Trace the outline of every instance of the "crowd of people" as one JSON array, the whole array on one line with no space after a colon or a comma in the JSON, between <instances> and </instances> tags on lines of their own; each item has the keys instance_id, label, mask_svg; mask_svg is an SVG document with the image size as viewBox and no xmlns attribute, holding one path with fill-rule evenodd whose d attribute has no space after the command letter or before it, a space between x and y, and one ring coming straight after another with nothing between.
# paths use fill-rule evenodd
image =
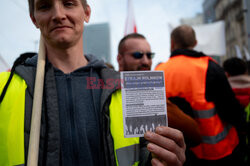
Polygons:
<instances>
[{"instance_id":1,"label":"crowd of people","mask_svg":"<svg viewBox=\"0 0 250 166\"><path fill-rule=\"evenodd\" d=\"M43 96L40 135L38 165L54 165L77 166L81 165L96 166L104 165L109 166L115 165L126 166L138 165L171 166L220 166L224 165L231 166L247 166L249 157L248 138L249 131L247 123L250 117L250 80L247 74L247 65L243 60L236 58L226 60L222 67L210 57L193 49L197 43L195 32L191 26L182 25L174 29L171 34L171 54L169 60L158 65L155 70L164 71L167 103L168 126L157 126L154 132L146 130L143 138L124 138L122 104L122 96L119 81L114 81L120 79L119 71L141 71L151 70L154 54L147 39L142 34L134 33L125 36L120 40L118 48L117 59L119 70L115 71L111 64L105 63L92 55L84 55L83 38L84 22L90 21L91 9L86 0L29 0L30 17L35 26L40 29L46 51L46 59ZM21 55L15 62L10 72L0 73L0 165L6 166L11 165L26 165L29 145L35 81L37 67L38 55L30 53ZM88 78L95 80L101 80L105 86L110 79L114 80L110 88L88 88ZM130 123L135 124L135 119L131 118Z\"/></svg>"}]
</instances>

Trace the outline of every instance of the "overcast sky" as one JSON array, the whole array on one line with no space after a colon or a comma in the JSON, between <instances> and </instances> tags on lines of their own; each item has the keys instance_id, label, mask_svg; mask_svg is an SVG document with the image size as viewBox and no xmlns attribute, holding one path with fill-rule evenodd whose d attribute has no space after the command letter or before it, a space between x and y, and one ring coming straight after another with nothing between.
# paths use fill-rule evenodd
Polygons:
<instances>
[{"instance_id":1,"label":"overcast sky","mask_svg":"<svg viewBox=\"0 0 250 166\"><path fill-rule=\"evenodd\" d=\"M152 47L152 51L156 53L156 57L153 61L153 67L158 63L162 61L166 61L169 56L169 35L168 24L177 25L179 24L179 19L192 17L202 12L202 4L204 0L133 0L133 5L138 32L144 34L147 38ZM1 0L2 2L0 8L0 54L11 67L13 62L19 55L21 53L29 51L37 51L40 32L34 26L30 20L28 12L28 0ZM89 24L108 22L110 23L111 31L111 49L112 63L117 70L116 54L117 56L117 47L119 40L123 37L127 12L127 0L88 0L92 10L91 20Z\"/></svg>"}]
</instances>

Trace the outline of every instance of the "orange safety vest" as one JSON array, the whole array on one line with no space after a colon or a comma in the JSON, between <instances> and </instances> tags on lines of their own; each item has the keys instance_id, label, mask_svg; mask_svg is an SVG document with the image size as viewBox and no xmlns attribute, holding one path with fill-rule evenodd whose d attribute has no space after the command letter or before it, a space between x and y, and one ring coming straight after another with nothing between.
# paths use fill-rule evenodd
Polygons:
<instances>
[{"instance_id":1,"label":"orange safety vest","mask_svg":"<svg viewBox=\"0 0 250 166\"><path fill-rule=\"evenodd\" d=\"M191 106L193 110L195 120L198 122L199 127L202 137L202 143L199 145L191 149L195 154L198 158L202 159L211 160L215 160L220 159L231 154L234 149L238 145L239 141L236 129L232 126L222 121L218 115L213 102L208 102L205 97L206 81L206 77L208 66L209 60L213 60L211 58L206 56L197 58L198 57L191 57L183 55L179 55L170 58L168 62L162 64L157 67L156 70L163 70L165 75L166 95L168 98L173 97L177 97L184 98Z\"/></svg>"}]
</instances>

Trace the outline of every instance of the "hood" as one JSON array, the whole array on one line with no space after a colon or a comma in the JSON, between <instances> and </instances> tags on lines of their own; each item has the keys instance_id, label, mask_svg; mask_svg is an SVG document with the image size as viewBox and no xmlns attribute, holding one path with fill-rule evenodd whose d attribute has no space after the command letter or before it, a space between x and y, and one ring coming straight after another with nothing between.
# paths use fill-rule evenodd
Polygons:
<instances>
[{"instance_id":1,"label":"hood","mask_svg":"<svg viewBox=\"0 0 250 166\"><path fill-rule=\"evenodd\" d=\"M230 84L232 88L250 88L250 76L246 75L240 75L236 76L232 76L228 78Z\"/></svg>"},{"instance_id":2,"label":"hood","mask_svg":"<svg viewBox=\"0 0 250 166\"><path fill-rule=\"evenodd\" d=\"M87 67L86 65L85 67L99 68L103 68L107 66L105 65L103 60L99 60L99 59L92 55L85 55L85 56L88 61ZM36 67L38 56L36 55L32 57L27 59L25 62L25 65L32 66Z\"/></svg>"},{"instance_id":3,"label":"hood","mask_svg":"<svg viewBox=\"0 0 250 166\"><path fill-rule=\"evenodd\" d=\"M27 58L24 63L24 65L29 66L36 67L37 63L38 55L36 55L30 58Z\"/></svg>"},{"instance_id":4,"label":"hood","mask_svg":"<svg viewBox=\"0 0 250 166\"><path fill-rule=\"evenodd\" d=\"M33 87L35 79L36 69L38 56L36 54L34 57L28 58L23 62L16 67L15 72L23 78L26 82L27 83L30 90L28 91L32 92ZM85 55L86 59L88 60L88 64L87 65L76 70L75 72L77 72L81 70L90 70L94 69L99 70L106 67L103 61L96 58L95 56L91 55ZM47 61L46 65L50 64Z\"/></svg>"},{"instance_id":5,"label":"hood","mask_svg":"<svg viewBox=\"0 0 250 166\"><path fill-rule=\"evenodd\" d=\"M93 71L99 71L103 68L107 68L103 60L99 60L99 59L92 55L85 55L86 60L87 58L88 63L87 65L79 68L72 72L73 73L78 73L84 71L90 71L90 76L91 76Z\"/></svg>"},{"instance_id":6,"label":"hood","mask_svg":"<svg viewBox=\"0 0 250 166\"><path fill-rule=\"evenodd\" d=\"M177 49L172 52L170 57L172 57L180 55L184 55L192 57L201 57L206 56L204 53L195 51L196 50L184 49Z\"/></svg>"},{"instance_id":7,"label":"hood","mask_svg":"<svg viewBox=\"0 0 250 166\"><path fill-rule=\"evenodd\" d=\"M78 70L82 70L82 69L86 70L91 68L93 69L97 69L106 68L106 66L103 60L99 60L99 59L92 55L85 55L86 59L88 60L88 64L87 65L76 70L77 73ZM36 67L37 63L38 56L36 56L38 55L34 56L30 58L29 58L25 61L24 65L34 67ZM48 64L48 61L47 62Z\"/></svg>"},{"instance_id":8,"label":"hood","mask_svg":"<svg viewBox=\"0 0 250 166\"><path fill-rule=\"evenodd\" d=\"M97 69L106 68L106 66L103 60L99 60L99 59L92 55L85 55L85 56L88 61L87 67L86 65L84 68L92 68Z\"/></svg>"}]
</instances>

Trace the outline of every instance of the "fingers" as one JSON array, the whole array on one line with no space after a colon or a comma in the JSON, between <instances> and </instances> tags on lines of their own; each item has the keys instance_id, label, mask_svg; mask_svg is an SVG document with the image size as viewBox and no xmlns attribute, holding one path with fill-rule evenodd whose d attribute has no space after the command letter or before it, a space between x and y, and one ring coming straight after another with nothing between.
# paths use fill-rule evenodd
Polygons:
<instances>
[{"instance_id":1,"label":"fingers","mask_svg":"<svg viewBox=\"0 0 250 166\"><path fill-rule=\"evenodd\" d=\"M148 144L148 149L149 147L150 151L154 153L158 156L162 158L166 158L166 157L170 158L172 154L173 153L178 155L179 156L180 151L181 151L177 144L172 140L157 134L153 133L146 133L151 136L150 137L149 141L152 142Z\"/></svg>"},{"instance_id":2,"label":"fingers","mask_svg":"<svg viewBox=\"0 0 250 166\"><path fill-rule=\"evenodd\" d=\"M164 164L164 162L168 164L168 166L180 166L184 163L185 159L185 152L186 146L184 141L183 134L178 130L173 129L168 127L160 127L156 129L156 133L148 132L145 134L145 138L150 142L147 147L149 151L155 154L158 158L158 160L154 160L155 164L159 165L158 164L158 161Z\"/></svg>"},{"instance_id":3,"label":"fingers","mask_svg":"<svg viewBox=\"0 0 250 166\"><path fill-rule=\"evenodd\" d=\"M166 166L168 165L164 162L162 162L155 158L153 158L151 162L152 166Z\"/></svg>"},{"instance_id":4,"label":"fingers","mask_svg":"<svg viewBox=\"0 0 250 166\"><path fill-rule=\"evenodd\" d=\"M156 145L152 143L149 143L147 147L150 152L155 154L158 157L153 159L157 159L159 162L164 163L164 162L168 163L168 166L181 166L182 164L181 160L177 157L180 155L176 155L175 151L174 153L161 147Z\"/></svg>"},{"instance_id":5,"label":"fingers","mask_svg":"<svg viewBox=\"0 0 250 166\"><path fill-rule=\"evenodd\" d=\"M171 139L181 147L184 147L185 145L184 137L183 136L182 132L176 129L170 128L171 127L159 126L161 127L157 127L155 132L160 135L164 136L170 139Z\"/></svg>"}]
</instances>

